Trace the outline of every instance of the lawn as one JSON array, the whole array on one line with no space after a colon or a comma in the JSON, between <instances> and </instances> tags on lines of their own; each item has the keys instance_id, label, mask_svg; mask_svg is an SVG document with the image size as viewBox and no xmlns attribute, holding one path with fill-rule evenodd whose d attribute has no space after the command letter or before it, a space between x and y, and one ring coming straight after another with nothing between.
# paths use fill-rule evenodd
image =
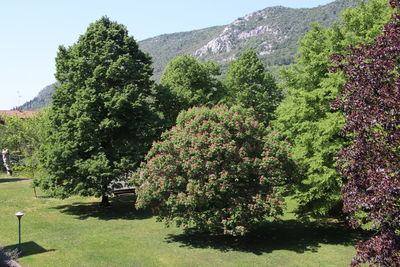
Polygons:
<instances>
[{"instance_id":1,"label":"lawn","mask_svg":"<svg viewBox=\"0 0 400 267\"><path fill-rule=\"evenodd\" d=\"M243 238L211 236L187 232L175 227L167 228L148 212L135 211L131 197L123 197L112 199L112 206L107 208L98 207L99 199L92 198L74 197L63 200L50 198L38 190L37 199L30 185L30 180L22 178L9 178L2 176L0 180L0 245L10 249L16 247L18 240L18 222L14 214L22 210L25 214L22 220L22 245L23 253L18 261L23 266L201 266L347 266L355 251L353 246L361 234L349 230L338 224L301 223L295 220L293 215L289 210L281 223L268 223L255 233Z\"/></svg>"}]
</instances>

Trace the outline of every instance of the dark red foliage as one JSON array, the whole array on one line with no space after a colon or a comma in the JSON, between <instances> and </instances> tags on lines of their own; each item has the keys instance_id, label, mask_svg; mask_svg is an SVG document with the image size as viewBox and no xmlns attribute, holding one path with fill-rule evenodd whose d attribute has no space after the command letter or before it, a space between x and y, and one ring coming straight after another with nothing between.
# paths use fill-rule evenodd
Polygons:
<instances>
[{"instance_id":1,"label":"dark red foliage","mask_svg":"<svg viewBox=\"0 0 400 267\"><path fill-rule=\"evenodd\" d=\"M343 70L347 78L344 90L332 107L344 109L347 120L344 133L353 137L353 144L339 153L339 166L347 180L347 184L342 188L344 204L344 211L350 215L349 220L352 226L356 227L363 223L371 223L376 233L371 239L361 242L356 246L357 254L350 265L356 266L366 262L382 266L400 266L400 16L398 11L392 18L391 22L385 26L383 34L376 39L375 43L368 45L362 44L356 47L350 47L347 55L334 55L332 60L338 64L337 69ZM399 8L400 1L390 0L391 5L395 8Z\"/></svg>"},{"instance_id":2,"label":"dark red foliage","mask_svg":"<svg viewBox=\"0 0 400 267\"><path fill-rule=\"evenodd\" d=\"M389 1L392 7L395 8L400 6L400 1L398 0L391 0Z\"/></svg>"}]
</instances>

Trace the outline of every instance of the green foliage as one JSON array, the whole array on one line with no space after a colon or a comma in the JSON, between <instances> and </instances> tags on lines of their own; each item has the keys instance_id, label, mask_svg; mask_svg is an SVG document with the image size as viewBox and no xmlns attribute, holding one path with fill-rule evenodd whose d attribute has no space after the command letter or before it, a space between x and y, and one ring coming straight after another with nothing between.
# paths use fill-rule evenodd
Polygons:
<instances>
[{"instance_id":1,"label":"green foliage","mask_svg":"<svg viewBox=\"0 0 400 267\"><path fill-rule=\"evenodd\" d=\"M273 118L273 114L283 97L282 91L278 87L273 76L269 73L265 73L265 68L254 50L248 50L242 53L241 53L238 59L234 60L228 69L226 77L226 86L227 86L231 103L242 105L247 108L254 108L257 120L264 122L268 122Z\"/></svg>"},{"instance_id":2,"label":"green foliage","mask_svg":"<svg viewBox=\"0 0 400 267\"><path fill-rule=\"evenodd\" d=\"M219 66L212 62L204 63L198 61L193 57L188 55L184 55L175 58L169 62L163 73L160 83L160 85L170 91L172 99L167 97L169 108L169 110L165 112L174 114L175 119L181 110L186 110L194 106L212 106L217 104L224 95L223 88L220 82L216 77L220 74Z\"/></svg>"},{"instance_id":3,"label":"green foliage","mask_svg":"<svg viewBox=\"0 0 400 267\"><path fill-rule=\"evenodd\" d=\"M374 41L376 37L382 33L383 26L383 22L389 21L390 17L389 15L395 12L389 7L388 2L383 0L379 1L373 0L375 1L367 1L361 2L361 6L358 8L345 10L342 15L342 20L346 23L343 23L342 28L342 32L344 36L344 40L346 40L343 45L347 46L349 44L370 43Z\"/></svg>"},{"instance_id":4,"label":"green foliage","mask_svg":"<svg viewBox=\"0 0 400 267\"><path fill-rule=\"evenodd\" d=\"M152 73L150 57L139 50L137 44L124 26L104 17L89 26L85 34L81 35L76 43L70 47L60 47L56 60L56 77L60 83L55 92L50 112L46 144L43 148L41 159L49 175L40 180L41 186L59 197L66 197L72 194L103 196L103 201L113 186L119 186L114 180L120 180L140 162L156 133L156 124L158 120L154 108L153 83L150 79Z\"/></svg>"},{"instance_id":5,"label":"green foliage","mask_svg":"<svg viewBox=\"0 0 400 267\"><path fill-rule=\"evenodd\" d=\"M270 132L254 119L252 111L239 106L234 106L229 109L225 106L217 106L213 108L194 108L180 114L177 120L177 125L163 134L161 142L155 142L146 157L146 162L132 175L136 185L137 199L136 208L152 207L160 220L167 224L174 222L179 226L193 227L199 230L232 235L243 235L258 224L264 222L270 217L276 217L283 214L284 201L280 186L290 183L294 176L295 166L288 156L288 143L281 141L278 132Z\"/></svg>"},{"instance_id":6,"label":"green foliage","mask_svg":"<svg viewBox=\"0 0 400 267\"><path fill-rule=\"evenodd\" d=\"M343 113L330 110L330 104L337 96L341 90L345 80L341 72L329 73L328 69L331 65L330 58L332 53L343 53L345 48L349 45L355 44L362 39L369 41L378 34L383 25L388 21L391 10L386 0L373 0L356 8L345 11L340 25L335 25L330 28L325 28L317 24L313 24L313 29L306 34L300 45L299 51L301 56L297 59L297 63L282 71L283 85L287 91L287 97L277 110L277 120L273 123L293 145L292 152L293 157L300 165L306 176L305 180L298 187L298 192L295 196L300 200L299 215L325 215L331 211L337 211L341 209L341 202L340 189L343 184L342 179L336 171L336 154L347 142L345 138L341 137L341 131L344 125Z\"/></svg>"},{"instance_id":7,"label":"green foliage","mask_svg":"<svg viewBox=\"0 0 400 267\"><path fill-rule=\"evenodd\" d=\"M0 148L8 148L10 152L13 166L12 167L13 171L21 171L34 177L36 172L39 171L38 152L39 149L44 140L44 136L46 125L46 111L41 111L29 117L23 118L19 118L16 116L7 116L3 117L5 124L0 126Z\"/></svg>"}]
</instances>

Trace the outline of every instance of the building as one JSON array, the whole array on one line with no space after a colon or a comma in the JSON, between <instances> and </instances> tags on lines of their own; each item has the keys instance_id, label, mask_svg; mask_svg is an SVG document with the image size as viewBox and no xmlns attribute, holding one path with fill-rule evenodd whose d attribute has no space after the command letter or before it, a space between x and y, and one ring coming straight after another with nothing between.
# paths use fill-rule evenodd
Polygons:
<instances>
[{"instance_id":1,"label":"building","mask_svg":"<svg viewBox=\"0 0 400 267\"><path fill-rule=\"evenodd\" d=\"M17 116L17 117L22 119L33 115L38 111L31 111L13 110L0 110L0 124L5 124L4 117Z\"/></svg>"}]
</instances>

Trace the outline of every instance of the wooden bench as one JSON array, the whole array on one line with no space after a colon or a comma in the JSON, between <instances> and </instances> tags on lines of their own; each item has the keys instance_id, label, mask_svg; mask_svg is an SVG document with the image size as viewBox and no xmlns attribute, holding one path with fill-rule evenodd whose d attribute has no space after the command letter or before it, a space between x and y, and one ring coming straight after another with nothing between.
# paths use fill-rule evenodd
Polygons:
<instances>
[{"instance_id":1,"label":"wooden bench","mask_svg":"<svg viewBox=\"0 0 400 267\"><path fill-rule=\"evenodd\" d=\"M116 196L131 195L135 195L135 189L133 188L125 187L127 188L122 188L114 189L113 194L114 198Z\"/></svg>"}]
</instances>

